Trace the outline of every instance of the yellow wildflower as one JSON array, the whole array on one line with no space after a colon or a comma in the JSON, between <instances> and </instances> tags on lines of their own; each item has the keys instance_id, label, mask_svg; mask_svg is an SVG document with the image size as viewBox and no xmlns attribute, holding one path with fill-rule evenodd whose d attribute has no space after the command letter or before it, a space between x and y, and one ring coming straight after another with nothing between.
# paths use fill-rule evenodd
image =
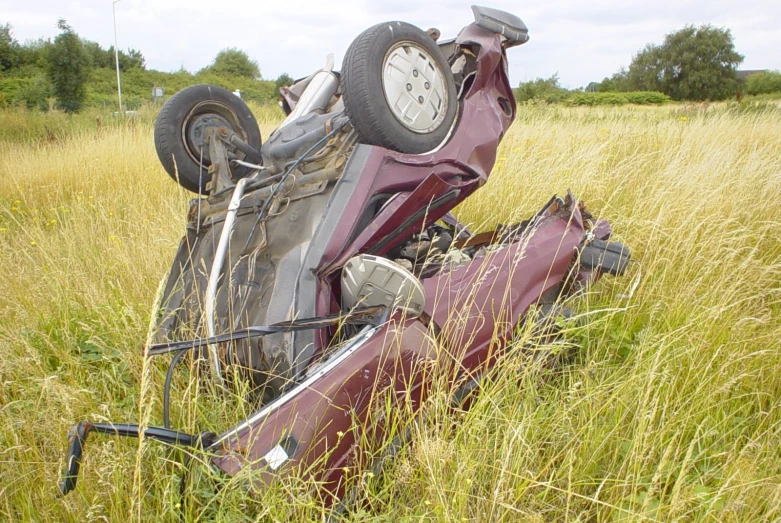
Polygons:
<instances>
[{"instance_id":1,"label":"yellow wildflower","mask_svg":"<svg viewBox=\"0 0 781 523\"><path fill-rule=\"evenodd\" d=\"M36 244L36 242L34 241L30 241L30 245L33 246L37 245Z\"/></svg>"}]
</instances>

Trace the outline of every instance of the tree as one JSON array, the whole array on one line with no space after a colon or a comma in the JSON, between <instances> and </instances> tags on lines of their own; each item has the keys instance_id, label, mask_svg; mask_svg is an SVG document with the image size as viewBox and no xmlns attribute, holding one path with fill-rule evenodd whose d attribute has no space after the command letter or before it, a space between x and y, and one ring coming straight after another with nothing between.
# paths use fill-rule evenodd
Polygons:
<instances>
[{"instance_id":1,"label":"tree","mask_svg":"<svg viewBox=\"0 0 781 523\"><path fill-rule=\"evenodd\" d=\"M48 48L52 45L50 41L40 38L37 40L27 41L19 48L19 63L20 67L29 66L42 70L47 68L47 62Z\"/></svg>"},{"instance_id":2,"label":"tree","mask_svg":"<svg viewBox=\"0 0 781 523\"><path fill-rule=\"evenodd\" d=\"M57 26L61 31L47 52L47 75L50 81L58 107L69 113L77 112L82 107L86 97L85 85L89 75L90 57L78 36L64 19L59 19Z\"/></svg>"},{"instance_id":3,"label":"tree","mask_svg":"<svg viewBox=\"0 0 781 523\"><path fill-rule=\"evenodd\" d=\"M596 86L596 92L616 92L616 82L612 78L606 77L600 82Z\"/></svg>"},{"instance_id":4,"label":"tree","mask_svg":"<svg viewBox=\"0 0 781 523\"><path fill-rule=\"evenodd\" d=\"M13 69L19 65L19 52L20 46L13 36L12 29L9 23L4 25L0 25L0 71Z\"/></svg>"},{"instance_id":5,"label":"tree","mask_svg":"<svg viewBox=\"0 0 781 523\"><path fill-rule=\"evenodd\" d=\"M99 68L115 68L116 64L115 52L113 45L104 50L98 43L86 40L82 40L82 44L90 58L92 67ZM132 68L145 69L145 59L140 51L134 49L130 49L126 52L120 50L118 54L119 67L122 72Z\"/></svg>"},{"instance_id":6,"label":"tree","mask_svg":"<svg viewBox=\"0 0 781 523\"><path fill-rule=\"evenodd\" d=\"M730 30L706 25L697 27L689 26L665 36L663 44L659 46L649 44L635 56L627 72L628 87L634 90L663 92L675 100L719 100L732 96L737 90L736 68L743 61L743 56L735 51Z\"/></svg>"},{"instance_id":7,"label":"tree","mask_svg":"<svg viewBox=\"0 0 781 523\"><path fill-rule=\"evenodd\" d=\"M260 80L261 76L259 67L256 61L250 59L246 53L236 48L228 48L220 51L216 56L212 64L203 70L223 77L230 76L236 76L248 78L254 80Z\"/></svg>"},{"instance_id":8,"label":"tree","mask_svg":"<svg viewBox=\"0 0 781 523\"><path fill-rule=\"evenodd\" d=\"M289 86L293 84L294 80L286 73L282 73L275 81L275 89L278 94L279 92L279 88L285 86Z\"/></svg>"},{"instance_id":9,"label":"tree","mask_svg":"<svg viewBox=\"0 0 781 523\"><path fill-rule=\"evenodd\" d=\"M120 68L123 69L123 55L124 57L124 67L128 69L133 68L137 68L145 71L145 59L140 50L132 49L128 49L127 53L120 51Z\"/></svg>"}]
</instances>

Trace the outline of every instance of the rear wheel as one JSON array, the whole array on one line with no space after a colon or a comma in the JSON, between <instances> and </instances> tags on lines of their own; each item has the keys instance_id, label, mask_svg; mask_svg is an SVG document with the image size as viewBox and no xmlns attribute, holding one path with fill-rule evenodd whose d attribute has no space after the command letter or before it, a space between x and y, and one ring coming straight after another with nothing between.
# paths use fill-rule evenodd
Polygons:
<instances>
[{"instance_id":1,"label":"rear wheel","mask_svg":"<svg viewBox=\"0 0 781 523\"><path fill-rule=\"evenodd\" d=\"M342 69L342 91L346 112L362 142L408 153L422 153L435 149L446 139L456 117L457 97L455 82L446 59L432 38L417 27L403 22L387 22L369 28L356 38L346 53Z\"/></svg>"},{"instance_id":2,"label":"rear wheel","mask_svg":"<svg viewBox=\"0 0 781 523\"><path fill-rule=\"evenodd\" d=\"M224 127L233 131L239 138L258 151L261 144L259 127L252 113L245 103L230 91L221 87L210 85L194 85L178 92L169 99L160 111L155 122L154 133L155 147L160 161L168 174L184 188L193 192L204 192L211 177L207 170L210 164L207 129ZM246 176L252 172L251 168L231 166L234 180ZM226 145L230 159L245 159L244 153L230 145Z\"/></svg>"}]
</instances>

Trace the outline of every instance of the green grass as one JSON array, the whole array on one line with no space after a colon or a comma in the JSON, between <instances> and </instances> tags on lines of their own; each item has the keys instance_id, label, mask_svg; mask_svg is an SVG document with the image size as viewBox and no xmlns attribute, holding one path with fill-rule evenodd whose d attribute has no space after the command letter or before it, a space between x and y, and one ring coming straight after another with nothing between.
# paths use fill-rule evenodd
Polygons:
<instances>
[{"instance_id":1,"label":"green grass","mask_svg":"<svg viewBox=\"0 0 781 523\"><path fill-rule=\"evenodd\" d=\"M412 442L379 477L355 470L367 483L353 519L363 521L773 521L781 517L781 321L781 214L775 201L781 192L781 114L773 103L753 109L728 105L597 108L523 107L502 144L490 182L456 210L460 218L480 228L523 219L552 195L570 189L599 216L610 219L617 238L630 246L637 264L624 279L605 279L573 304L582 322L565 330L566 339L579 347L575 360L556 370L529 364L521 350L512 350L484 383L470 411L456 414L445 407L446 387L439 387L412 428ZM182 234L188 195L169 179L157 161L151 138L152 111L133 121L95 127L91 116L40 115L0 111L0 130L12 121L19 131L0 136L0 323L0 521L177 521L179 454L156 444L96 437L90 441L78 488L67 499L54 499L68 428L75 420L160 420L160 404L155 398L164 373L163 362L144 364L141 355L154 296ZM254 498L243 487L246 477L230 481L196 465L185 519L216 521L321 521L324 512L311 484L295 477L279 482ZM173 404L176 425L191 431L242 416L240 403L211 401L196 388L185 393L197 402ZM265 138L278 120L270 110L255 107ZM189 383L184 372L176 378L179 392ZM56 125L56 140L41 130Z\"/></svg>"}]
</instances>

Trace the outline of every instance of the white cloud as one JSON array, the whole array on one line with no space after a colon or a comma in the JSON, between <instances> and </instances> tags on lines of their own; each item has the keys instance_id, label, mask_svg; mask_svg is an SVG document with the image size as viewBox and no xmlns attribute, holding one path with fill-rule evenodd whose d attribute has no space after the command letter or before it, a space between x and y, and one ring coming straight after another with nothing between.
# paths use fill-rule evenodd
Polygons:
<instances>
[{"instance_id":1,"label":"white cloud","mask_svg":"<svg viewBox=\"0 0 781 523\"><path fill-rule=\"evenodd\" d=\"M272 78L285 71L296 78L322 66L326 54L334 51L338 64L353 37L372 24L395 19L407 21L424 28L439 27L446 38L473 20L468 1L440 0L404 3L393 0L349 0L341 2L317 0L273 1L234 0L228 3L211 0L123 0L116 4L119 47L141 49L150 67L163 70L198 69L208 64L220 48L240 47L257 60L265 77ZM665 34L688 24L708 23L732 28L737 49L747 57L743 67L781 69L781 27L781 2L766 0L735 2L731 0L664 0L636 2L621 0L553 0L545 2L523 3L507 0L497 0L484 3L519 15L530 28L531 42L509 51L511 83L558 73L565 86L576 87L612 74L648 42L661 42ZM10 22L20 40L55 36L57 18L65 17L79 34L107 46L113 43L112 0L85 0L67 3L57 0L36 0L32 2L0 0L0 23Z\"/></svg>"}]
</instances>

